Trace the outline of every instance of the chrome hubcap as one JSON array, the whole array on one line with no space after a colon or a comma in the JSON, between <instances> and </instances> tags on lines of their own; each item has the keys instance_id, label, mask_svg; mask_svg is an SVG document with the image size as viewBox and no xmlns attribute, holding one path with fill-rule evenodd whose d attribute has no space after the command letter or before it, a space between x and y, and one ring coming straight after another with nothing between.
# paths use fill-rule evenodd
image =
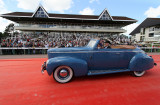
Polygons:
<instances>
[{"instance_id":1,"label":"chrome hubcap","mask_svg":"<svg viewBox=\"0 0 160 105\"><path fill-rule=\"evenodd\" d=\"M63 69L60 71L60 76L63 77L67 77L68 73L67 70Z\"/></svg>"}]
</instances>

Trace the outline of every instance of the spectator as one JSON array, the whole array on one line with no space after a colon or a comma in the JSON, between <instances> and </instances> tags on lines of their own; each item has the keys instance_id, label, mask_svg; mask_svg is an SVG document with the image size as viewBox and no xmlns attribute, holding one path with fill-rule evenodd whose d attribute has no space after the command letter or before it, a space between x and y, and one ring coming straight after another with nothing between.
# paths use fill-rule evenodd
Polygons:
<instances>
[{"instance_id":1,"label":"spectator","mask_svg":"<svg viewBox=\"0 0 160 105\"><path fill-rule=\"evenodd\" d=\"M56 33L53 35L48 35L43 33L39 34L26 34L20 33L22 34L18 34L13 38L11 38L9 37L5 39L1 39L1 41L0 46L3 47L43 47L47 48L52 47L81 47L87 45L87 44L91 38L95 38L99 36L98 35L93 35L88 33L86 36L86 33L78 33L75 35L72 34L74 33L64 33L61 35L57 33ZM132 41L131 39L123 35L119 35L121 36L112 36L108 37L108 40L113 44L127 44L131 45L131 44L135 43L135 40ZM100 37L104 38L103 37L103 35L100 35Z\"/></svg>"}]
</instances>

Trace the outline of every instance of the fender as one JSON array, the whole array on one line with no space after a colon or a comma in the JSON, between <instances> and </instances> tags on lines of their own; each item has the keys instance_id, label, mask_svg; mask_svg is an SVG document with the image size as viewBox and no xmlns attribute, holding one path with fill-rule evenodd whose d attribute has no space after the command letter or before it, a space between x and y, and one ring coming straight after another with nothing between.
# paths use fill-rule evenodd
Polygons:
<instances>
[{"instance_id":1,"label":"fender","mask_svg":"<svg viewBox=\"0 0 160 105\"><path fill-rule=\"evenodd\" d=\"M87 62L81 59L74 58L70 57L57 57L49 59L47 66L47 71L49 75L53 74L51 73L54 72L55 69L60 66L63 65L70 66L68 67L72 68L73 72L74 72L74 76L83 76L87 74L88 70Z\"/></svg>"},{"instance_id":2,"label":"fender","mask_svg":"<svg viewBox=\"0 0 160 105\"><path fill-rule=\"evenodd\" d=\"M141 53L140 53L136 55L131 59L129 66L129 70L132 71L141 71L148 70L152 68L153 68L154 64L154 62L153 58L152 58L149 56L145 54Z\"/></svg>"}]
</instances>

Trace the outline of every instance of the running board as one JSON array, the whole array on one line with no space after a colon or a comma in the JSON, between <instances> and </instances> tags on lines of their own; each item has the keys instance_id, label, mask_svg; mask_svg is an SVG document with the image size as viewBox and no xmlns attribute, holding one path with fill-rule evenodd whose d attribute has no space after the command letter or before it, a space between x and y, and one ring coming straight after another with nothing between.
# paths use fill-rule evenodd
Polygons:
<instances>
[{"instance_id":1,"label":"running board","mask_svg":"<svg viewBox=\"0 0 160 105\"><path fill-rule=\"evenodd\" d=\"M89 70L88 75L94 75L107 74L113 73L126 72L131 71L128 69L120 69L118 70Z\"/></svg>"}]
</instances>

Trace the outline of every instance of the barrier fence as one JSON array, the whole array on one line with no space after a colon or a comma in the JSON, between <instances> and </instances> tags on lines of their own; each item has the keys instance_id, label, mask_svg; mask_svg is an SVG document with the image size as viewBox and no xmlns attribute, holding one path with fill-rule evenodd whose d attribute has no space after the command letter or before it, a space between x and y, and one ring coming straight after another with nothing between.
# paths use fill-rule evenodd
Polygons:
<instances>
[{"instance_id":1,"label":"barrier fence","mask_svg":"<svg viewBox=\"0 0 160 105\"><path fill-rule=\"evenodd\" d=\"M29 47L25 48L27 47L16 47L12 48L6 47L0 47L0 55L24 55L22 54L26 55L29 54L27 55L36 54L47 54L47 50L51 48L46 48L34 47L36 48ZM160 47L138 47L147 53L160 53Z\"/></svg>"},{"instance_id":2,"label":"barrier fence","mask_svg":"<svg viewBox=\"0 0 160 105\"><path fill-rule=\"evenodd\" d=\"M160 47L138 47L147 53L160 53Z\"/></svg>"},{"instance_id":3,"label":"barrier fence","mask_svg":"<svg viewBox=\"0 0 160 105\"><path fill-rule=\"evenodd\" d=\"M36 47L38 48L29 47L25 48L27 47L17 47L11 48L5 47L1 47L0 50L0 55L22 55L22 54L26 55L29 54L27 55L36 54L47 54L47 50L50 48L44 48Z\"/></svg>"}]
</instances>

